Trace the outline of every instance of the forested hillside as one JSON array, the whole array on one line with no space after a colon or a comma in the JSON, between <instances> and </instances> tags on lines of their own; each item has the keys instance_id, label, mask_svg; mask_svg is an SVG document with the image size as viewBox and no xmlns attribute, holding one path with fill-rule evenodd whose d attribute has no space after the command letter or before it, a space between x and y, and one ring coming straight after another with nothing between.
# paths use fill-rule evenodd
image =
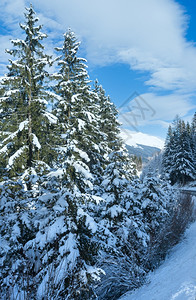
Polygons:
<instances>
[{"instance_id":1,"label":"forested hillside","mask_svg":"<svg viewBox=\"0 0 196 300\"><path fill-rule=\"evenodd\" d=\"M0 94L0 224L0 300L13 299L116 299L128 290L140 286L145 280L146 274L157 266L165 256L169 248L176 243L191 217L192 204L177 193L166 179L155 176L149 171L142 182L136 175L135 164L129 156L119 135L118 111L97 80L92 88L87 70L87 61L78 55L80 44L70 28L62 37L62 46L55 49L57 57L50 57L45 52L43 41L48 36L42 32L42 27L31 5L25 12L25 23L19 25L25 39L16 39L11 41L13 47L7 51L10 55L7 74L1 79ZM188 132L195 150L195 122ZM175 135L182 135L187 146L187 135L179 130ZM193 180L193 167L192 172L186 173L186 180ZM165 158L169 155L167 150L168 138L166 143ZM55 69L55 73L50 72L50 65ZM170 176L173 184L172 174L176 173L173 168ZM164 161L165 171L168 175L167 165ZM173 130L170 137L174 138Z\"/></svg>"},{"instance_id":2,"label":"forested hillside","mask_svg":"<svg viewBox=\"0 0 196 300\"><path fill-rule=\"evenodd\" d=\"M171 126L169 126L164 149L162 152L154 156L152 160L147 164L143 170L142 178L150 171L155 175L163 178L168 181L173 185L175 184L183 186L196 180L196 114L195 112L191 123L187 122L186 124L178 115L174 120Z\"/></svg>"}]
</instances>

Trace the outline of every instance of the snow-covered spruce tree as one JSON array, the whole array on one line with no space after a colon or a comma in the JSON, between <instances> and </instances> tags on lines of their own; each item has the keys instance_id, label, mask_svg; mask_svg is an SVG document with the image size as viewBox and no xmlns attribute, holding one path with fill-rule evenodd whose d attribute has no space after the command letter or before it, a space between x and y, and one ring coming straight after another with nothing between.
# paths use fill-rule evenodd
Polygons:
<instances>
[{"instance_id":1,"label":"snow-covered spruce tree","mask_svg":"<svg viewBox=\"0 0 196 300\"><path fill-rule=\"evenodd\" d=\"M51 299L55 298L60 299L96 299L94 289L95 282L100 278L101 269L96 266L96 259L99 246L98 234L100 230L98 225L91 214L91 206L94 207L97 200L90 195L81 193L77 187L74 187L74 191L70 191L66 183L59 193L58 185L56 193L54 187L56 176L53 176L50 181L53 187L48 187L49 181L46 186L46 193L38 198L40 210L37 220L35 224L40 228L35 238L26 243L25 250L28 255L35 264L37 272L34 281L38 287L36 291L36 299Z\"/></svg>"},{"instance_id":2,"label":"snow-covered spruce tree","mask_svg":"<svg viewBox=\"0 0 196 300\"><path fill-rule=\"evenodd\" d=\"M106 202L105 207L103 206L99 224L103 226L107 230L112 233L112 239L107 239L106 242L107 247L102 251L99 261L100 266L106 272L106 276L102 276L102 281L97 286L97 292L99 296L99 299L115 299L119 297L127 291L139 287L144 282L145 276L145 269L142 263L146 254L149 238L149 236L146 232L146 227L143 222L141 204L139 201L138 193L141 185L137 178L131 180L131 184L128 180L115 177L122 184L122 188L120 191L120 185L117 187L119 191L118 199L114 199L113 191L105 192L102 196Z\"/></svg>"},{"instance_id":3,"label":"snow-covered spruce tree","mask_svg":"<svg viewBox=\"0 0 196 300\"><path fill-rule=\"evenodd\" d=\"M184 184L188 181L194 180L195 176L194 159L193 148L192 150L191 139L190 128L177 116L173 123L173 127L169 127L168 136L166 140L165 150L163 156L163 171L167 178L170 179L172 184L177 183Z\"/></svg>"},{"instance_id":4,"label":"snow-covered spruce tree","mask_svg":"<svg viewBox=\"0 0 196 300\"><path fill-rule=\"evenodd\" d=\"M114 156L114 152L118 156L121 161L123 156L124 161L127 166L128 173L127 174L127 178L132 179L136 174L136 168L135 164L132 159L128 157L127 152L124 146L122 141L119 136L120 132L120 124L118 121L118 112L115 106L111 101L110 97L106 95L105 91L101 85L100 86L96 79L95 84L94 91L98 98L98 102L97 103L99 108L98 113L99 119L98 117L99 123L99 130L102 134L102 139L99 144L102 151L100 159L101 164L101 179L100 184L102 180L103 181L102 177L105 175L104 171L111 160L109 156Z\"/></svg>"},{"instance_id":5,"label":"snow-covered spruce tree","mask_svg":"<svg viewBox=\"0 0 196 300\"><path fill-rule=\"evenodd\" d=\"M190 132L188 127L188 123L186 127L184 120L183 122L182 120L180 124L180 131L178 145L178 151L174 157L175 163L175 173L176 179L175 181L184 185L185 184L190 181L195 179L196 173L195 167L194 166L194 162L193 153L191 147L191 143Z\"/></svg>"},{"instance_id":6,"label":"snow-covered spruce tree","mask_svg":"<svg viewBox=\"0 0 196 300\"><path fill-rule=\"evenodd\" d=\"M106 97L103 88L96 83L95 87L100 101L100 129L104 134L105 138L103 147L105 150L105 163L103 176L102 181L100 187L101 188L100 192L106 201L105 209L106 215L113 215L114 211L114 218L121 214L117 212L117 208L120 203L122 193L126 187L136 174L133 161L132 161L127 152L119 135L120 131L119 127L120 125L117 119L118 115L118 112L114 104L110 101L109 97Z\"/></svg>"},{"instance_id":7,"label":"snow-covered spruce tree","mask_svg":"<svg viewBox=\"0 0 196 300\"><path fill-rule=\"evenodd\" d=\"M193 119L191 123L191 127L190 136L191 142L191 146L193 157L194 167L196 171L196 114L195 112Z\"/></svg>"},{"instance_id":8,"label":"snow-covered spruce tree","mask_svg":"<svg viewBox=\"0 0 196 300\"><path fill-rule=\"evenodd\" d=\"M38 199L38 207L37 224L39 231L36 235L35 239L26 244L26 251L30 254L34 248L38 249L37 252L39 271L35 278L38 284L37 295L37 299L47 298L70 299L93 299L96 297L94 291L93 282L99 279L100 269L96 267L96 259L100 244L98 237L101 231L99 224L95 222L94 218L100 198L92 195L93 183L94 179L91 170L93 159L97 152L96 133L97 135L97 120L94 115L94 100L91 95L96 96L91 91L88 85L88 77L83 59L77 57L77 53L79 45L72 30L69 30L64 36L64 42L63 47L57 49L59 54L57 61L58 72L52 76L56 81L54 91L51 95L55 98L54 112L58 118L56 133L59 137L59 144L56 148L58 153L58 159L56 162L56 169L47 175L45 183L42 184L43 188L43 193ZM35 260L34 255L31 260Z\"/></svg>"},{"instance_id":9,"label":"snow-covered spruce tree","mask_svg":"<svg viewBox=\"0 0 196 300\"><path fill-rule=\"evenodd\" d=\"M98 143L101 139L101 135L98 124L99 120L98 112L99 108L96 102L96 94L91 91L89 84L89 79L85 64L86 60L77 56L80 44L77 40L74 33L69 29L64 36L63 48L57 48L59 55L57 62L59 69L58 73L54 74L53 77L56 81L54 89L58 97L54 108L54 112L60 122L58 124L61 137L61 146L60 150L63 164L66 160L66 164L70 163L70 167L66 167L67 173L69 168L70 175L73 181L80 177L80 173L82 169L92 173L97 173L94 167L99 161L101 148ZM69 159L64 159L69 157Z\"/></svg>"},{"instance_id":10,"label":"snow-covered spruce tree","mask_svg":"<svg viewBox=\"0 0 196 300\"><path fill-rule=\"evenodd\" d=\"M1 125L3 133L3 137L1 137L0 160L3 167L3 173L13 178L25 177L26 175L35 173L43 166L51 161L52 151L49 140L49 130L51 118L54 121L51 116L46 110L47 98L44 94L44 82L46 75L45 66L48 65L48 57L43 52L43 48L41 41L47 36L39 31L43 26L37 25L38 19L31 5L25 14L25 24L19 24L25 35L25 40L17 39L11 41L14 46L12 50L6 50L9 54L17 58L15 61L10 59L9 72L3 79L2 86L4 92L0 100L1 114L3 118ZM30 180L27 185L29 190L31 187Z\"/></svg>"},{"instance_id":11,"label":"snow-covered spruce tree","mask_svg":"<svg viewBox=\"0 0 196 300\"><path fill-rule=\"evenodd\" d=\"M122 142L119 137L120 130L119 128L120 124L117 119L118 115L118 112L115 106L111 101L109 96L106 96L106 95L105 91L101 85L100 86L97 80L95 82L94 92L98 95L99 114L100 116L99 126L99 130L105 134L104 139L102 147L106 149L105 152L109 153L115 149L119 150L122 146Z\"/></svg>"},{"instance_id":12,"label":"snow-covered spruce tree","mask_svg":"<svg viewBox=\"0 0 196 300\"><path fill-rule=\"evenodd\" d=\"M149 171L143 182L143 189L140 190L141 207L143 212L143 216L144 222L148 227L148 232L151 234L152 238L155 232L164 221L165 215L167 215L166 206L167 208L167 202L161 189L161 182L158 178L153 176L152 172Z\"/></svg>"},{"instance_id":13,"label":"snow-covered spruce tree","mask_svg":"<svg viewBox=\"0 0 196 300\"><path fill-rule=\"evenodd\" d=\"M44 94L44 81L47 74L44 69L48 62L48 58L43 52L43 48L41 41L47 36L40 32L42 26L37 25L38 20L31 5L25 14L25 24L20 26L26 36L24 40L17 39L12 41L13 46L13 50L7 50L10 55L16 57L16 60L10 60L9 71L2 81L0 102L1 116L1 142L0 153L2 188L1 189L1 210L0 221L2 225L1 238L3 245L7 245L2 253L1 262L1 285L6 293L0 298L5 299L17 299L16 292L22 299L26 297L29 290L34 291L31 287L35 273L35 262L30 260L29 256L25 250L25 244L35 236L36 228L32 225L33 221L32 214L35 216L37 212L35 204L36 195L40 193L38 187L39 175L49 167L47 163L51 164L52 152L50 147L52 134L49 130L52 122L56 120L46 109L46 100L48 96Z\"/></svg>"},{"instance_id":14,"label":"snow-covered spruce tree","mask_svg":"<svg viewBox=\"0 0 196 300\"><path fill-rule=\"evenodd\" d=\"M100 100L100 130L104 133L105 137L104 143L105 155L105 166L99 193L105 200L102 215L103 219L105 219L107 228L112 230L114 234L116 228L115 223L120 225L121 215L124 210L121 206L122 194L133 178L135 174L135 170L133 166L133 163L129 157L121 139L119 136L120 131L119 127L120 125L117 119L118 113L117 109L111 102L109 98L105 96L105 92L101 86L96 86L97 90Z\"/></svg>"},{"instance_id":15,"label":"snow-covered spruce tree","mask_svg":"<svg viewBox=\"0 0 196 300\"><path fill-rule=\"evenodd\" d=\"M175 152L175 144L173 131L171 126L169 126L167 135L165 143L163 155L162 160L162 169L163 175L167 180L171 179L170 176L171 172L173 171L175 167L175 163L173 159L173 156Z\"/></svg>"},{"instance_id":16,"label":"snow-covered spruce tree","mask_svg":"<svg viewBox=\"0 0 196 300\"><path fill-rule=\"evenodd\" d=\"M96 189L97 195L101 196L104 200L101 204L99 213L96 219L100 225L108 231L113 238L104 240L106 247L100 252L99 261L100 266L106 271L107 277L103 276L101 283L97 286L97 292L100 299L114 299L114 297L119 297L124 292L138 285L141 278L142 270L140 270L137 264L137 260L131 250L130 242L131 234L137 236L136 231L140 232L141 238L141 230L134 220L133 214L131 211L133 207L137 206L132 197L131 186L133 180L136 173L133 162L128 155L119 136L120 131L119 126L120 125L117 119L118 115L118 111L114 105L106 95L102 87L95 82L95 91L99 98L100 112L100 119L99 126L104 135L103 146L104 156L101 162L103 173L101 183ZM127 211L128 203L129 203L130 212Z\"/></svg>"},{"instance_id":17,"label":"snow-covered spruce tree","mask_svg":"<svg viewBox=\"0 0 196 300\"><path fill-rule=\"evenodd\" d=\"M153 247L156 248L157 240L161 234L162 229L166 226L166 224L169 219L169 211L171 208L171 206L176 206L175 199L170 192L171 188L170 188L168 183L166 188L165 185L158 177L153 177L153 172L149 169L147 176L144 179L138 191L137 199L141 206L140 207L142 214L142 222L145 226L145 233L149 236L148 247L148 254L144 255L141 260L141 263L147 271L155 267L163 257L157 257L156 249L153 252ZM173 195L175 194L173 190Z\"/></svg>"},{"instance_id":18,"label":"snow-covered spruce tree","mask_svg":"<svg viewBox=\"0 0 196 300\"><path fill-rule=\"evenodd\" d=\"M2 300L13 299L33 299L32 287L34 284L33 278L34 272L34 262L29 260L29 258L25 252L24 247L25 243L33 237L33 231L34 225L32 219L34 209L32 200L24 189L22 182L18 181L18 182L6 179L6 181L0 185L1 192L0 205L0 287L1 285L0 293L0 297Z\"/></svg>"},{"instance_id":19,"label":"snow-covered spruce tree","mask_svg":"<svg viewBox=\"0 0 196 300\"><path fill-rule=\"evenodd\" d=\"M163 153L161 150L160 152L155 154L149 162L143 167L142 172L140 178L143 180L145 176L147 176L149 169L152 170L153 174L153 176L158 177L160 177L162 174L162 157Z\"/></svg>"}]
</instances>

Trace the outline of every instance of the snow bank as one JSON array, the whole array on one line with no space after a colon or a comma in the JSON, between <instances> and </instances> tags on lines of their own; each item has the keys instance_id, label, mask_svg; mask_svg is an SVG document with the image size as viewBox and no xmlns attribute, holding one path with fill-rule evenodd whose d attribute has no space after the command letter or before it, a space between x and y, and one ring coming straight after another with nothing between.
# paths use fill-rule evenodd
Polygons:
<instances>
[{"instance_id":1,"label":"snow bank","mask_svg":"<svg viewBox=\"0 0 196 300\"><path fill-rule=\"evenodd\" d=\"M119 299L124 300L196 300L196 223L195 221L186 232L183 241L174 248L172 252L163 264L155 271L149 274L148 279L150 283L131 293L130 292Z\"/></svg>"}]
</instances>

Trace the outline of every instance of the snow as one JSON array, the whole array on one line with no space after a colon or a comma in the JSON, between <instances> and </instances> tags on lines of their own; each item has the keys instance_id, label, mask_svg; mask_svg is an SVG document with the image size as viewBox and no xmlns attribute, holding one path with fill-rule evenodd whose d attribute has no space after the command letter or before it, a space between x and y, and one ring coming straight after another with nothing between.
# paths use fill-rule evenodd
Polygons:
<instances>
[{"instance_id":1,"label":"snow","mask_svg":"<svg viewBox=\"0 0 196 300\"><path fill-rule=\"evenodd\" d=\"M22 147L18 150L10 157L8 163L8 167L7 165L8 168L12 166L15 160L16 159L22 154L24 150L28 148L26 145Z\"/></svg>"},{"instance_id":2,"label":"snow","mask_svg":"<svg viewBox=\"0 0 196 300\"><path fill-rule=\"evenodd\" d=\"M89 162L90 160L86 152L83 151L78 148L74 145L73 148L73 150L79 153L81 158L83 158L83 159L87 161L85 162Z\"/></svg>"},{"instance_id":3,"label":"snow","mask_svg":"<svg viewBox=\"0 0 196 300\"><path fill-rule=\"evenodd\" d=\"M36 103L36 101L43 104L48 105L48 101L47 101L44 99L37 98L37 99L32 100L35 101Z\"/></svg>"},{"instance_id":4,"label":"snow","mask_svg":"<svg viewBox=\"0 0 196 300\"><path fill-rule=\"evenodd\" d=\"M79 214L77 215L81 217L85 216L86 220L85 219L85 224L87 227L88 228L93 232L91 233L95 233L97 230L97 225L93 218L86 213L84 211L82 208L79 208L77 214Z\"/></svg>"},{"instance_id":5,"label":"snow","mask_svg":"<svg viewBox=\"0 0 196 300\"><path fill-rule=\"evenodd\" d=\"M63 168L61 169L59 168L58 170L50 172L48 175L48 177L54 177L52 176L57 177L61 177L65 174L65 170Z\"/></svg>"},{"instance_id":6,"label":"snow","mask_svg":"<svg viewBox=\"0 0 196 300\"><path fill-rule=\"evenodd\" d=\"M81 130L81 129L85 127L85 122L83 120L79 119L78 120L78 128L80 132Z\"/></svg>"},{"instance_id":7,"label":"snow","mask_svg":"<svg viewBox=\"0 0 196 300\"><path fill-rule=\"evenodd\" d=\"M186 232L184 238L181 243L176 246L163 264L155 271L150 273L148 277L149 284L147 284L131 293L130 292L120 298L122 300L165 300L196 300L196 223L195 221Z\"/></svg>"},{"instance_id":8,"label":"snow","mask_svg":"<svg viewBox=\"0 0 196 300\"><path fill-rule=\"evenodd\" d=\"M8 145L6 145L1 149L0 150L0 155L2 153L6 153L8 149Z\"/></svg>"},{"instance_id":9,"label":"snow","mask_svg":"<svg viewBox=\"0 0 196 300\"><path fill-rule=\"evenodd\" d=\"M151 200L149 199L145 199L142 204L141 208L144 209L150 204L151 204Z\"/></svg>"},{"instance_id":10,"label":"snow","mask_svg":"<svg viewBox=\"0 0 196 300\"><path fill-rule=\"evenodd\" d=\"M86 112L86 114L90 123L95 119L95 118L94 114L90 113L91 112Z\"/></svg>"},{"instance_id":11,"label":"snow","mask_svg":"<svg viewBox=\"0 0 196 300\"><path fill-rule=\"evenodd\" d=\"M52 114L46 111L44 114L47 118L51 124L56 124L58 120L58 118Z\"/></svg>"},{"instance_id":12,"label":"snow","mask_svg":"<svg viewBox=\"0 0 196 300\"><path fill-rule=\"evenodd\" d=\"M57 283L61 281L66 275L68 270L72 270L76 264L77 260L78 257L80 256L79 251L77 246L76 237L73 233L70 232L66 241L64 245L59 248L59 251L61 255L66 255L64 254L69 253L62 261L56 270L56 278L55 278Z\"/></svg>"},{"instance_id":13,"label":"snow","mask_svg":"<svg viewBox=\"0 0 196 300\"><path fill-rule=\"evenodd\" d=\"M105 200L101 197L94 195L93 195L91 196L94 201L95 199L96 204L98 205Z\"/></svg>"},{"instance_id":14,"label":"snow","mask_svg":"<svg viewBox=\"0 0 196 300\"><path fill-rule=\"evenodd\" d=\"M120 137L122 138L127 145L135 147L139 147L139 145L142 145L154 147L161 149L163 149L164 145L164 140L161 139L157 137L142 133L143 132L137 132L131 131L127 129L121 129Z\"/></svg>"},{"instance_id":15,"label":"snow","mask_svg":"<svg viewBox=\"0 0 196 300\"><path fill-rule=\"evenodd\" d=\"M76 172L81 173L82 173L83 176L87 179L93 178L92 175L89 170L86 169L84 164L81 162L75 162L73 165L76 171Z\"/></svg>"},{"instance_id":16,"label":"snow","mask_svg":"<svg viewBox=\"0 0 196 300\"><path fill-rule=\"evenodd\" d=\"M53 224L46 228L46 233L42 234L39 231L36 236L36 241L39 245L39 246L42 250L47 242L51 242L55 239L58 234L62 234L62 233L66 232L67 228L64 224L65 224L65 218L66 217L62 216L58 218L54 222Z\"/></svg>"},{"instance_id":17,"label":"snow","mask_svg":"<svg viewBox=\"0 0 196 300\"><path fill-rule=\"evenodd\" d=\"M122 209L119 205L113 205L112 207L108 209L108 212L111 216L111 218L117 217L119 215L124 211L126 210Z\"/></svg>"},{"instance_id":18,"label":"snow","mask_svg":"<svg viewBox=\"0 0 196 300\"><path fill-rule=\"evenodd\" d=\"M77 102L79 100L76 98L79 98L77 97L81 95L79 94L75 94L77 95L73 95L71 99L71 102Z\"/></svg>"},{"instance_id":19,"label":"snow","mask_svg":"<svg viewBox=\"0 0 196 300\"><path fill-rule=\"evenodd\" d=\"M39 149L41 149L41 146L38 139L36 135L32 133L33 139L32 141L35 146Z\"/></svg>"},{"instance_id":20,"label":"snow","mask_svg":"<svg viewBox=\"0 0 196 300\"><path fill-rule=\"evenodd\" d=\"M29 122L27 121L29 120L26 120L22 122L19 124L19 129L17 130L21 131L25 128L26 124L27 126Z\"/></svg>"},{"instance_id":21,"label":"snow","mask_svg":"<svg viewBox=\"0 0 196 300\"><path fill-rule=\"evenodd\" d=\"M18 129L16 132L12 133L6 138L2 141L2 144L6 142L7 140L14 139L15 135L16 136L18 132ZM4 152L4 151L3 150L3 152Z\"/></svg>"},{"instance_id":22,"label":"snow","mask_svg":"<svg viewBox=\"0 0 196 300\"><path fill-rule=\"evenodd\" d=\"M96 267L86 265L87 273L91 275L92 279L95 281L100 281L100 279L101 279L99 275L102 274L106 275L105 271L100 268L94 268Z\"/></svg>"},{"instance_id":23,"label":"snow","mask_svg":"<svg viewBox=\"0 0 196 300\"><path fill-rule=\"evenodd\" d=\"M16 93L19 92L19 89L14 89L16 90L11 90L6 92L6 96L9 96L7 97L11 96L11 95Z\"/></svg>"},{"instance_id":24,"label":"snow","mask_svg":"<svg viewBox=\"0 0 196 300\"><path fill-rule=\"evenodd\" d=\"M55 98L59 101L61 101L63 98L57 94L54 93L50 91L46 91L46 94L52 97L53 98Z\"/></svg>"}]
</instances>

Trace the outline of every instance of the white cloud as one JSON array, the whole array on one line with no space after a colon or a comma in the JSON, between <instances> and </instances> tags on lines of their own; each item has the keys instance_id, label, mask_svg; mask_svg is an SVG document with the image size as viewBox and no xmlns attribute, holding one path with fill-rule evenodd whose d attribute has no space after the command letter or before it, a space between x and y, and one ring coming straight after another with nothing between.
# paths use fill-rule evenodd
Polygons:
<instances>
[{"instance_id":1,"label":"white cloud","mask_svg":"<svg viewBox=\"0 0 196 300\"><path fill-rule=\"evenodd\" d=\"M0 56L0 65L1 73L0 75L4 75L7 71L7 68L6 67L8 63L7 62L10 57L9 56L5 51L5 49L11 48L10 47L10 39L12 39L12 36L11 35L8 35L4 36L0 36L0 49L1 47Z\"/></svg>"},{"instance_id":2,"label":"white cloud","mask_svg":"<svg viewBox=\"0 0 196 300\"><path fill-rule=\"evenodd\" d=\"M93 0L59 0L55 1L51 0L31 0L44 25L44 29L48 29L51 46L53 45L51 39L56 43L61 34L69 27L73 28L76 32L85 42L87 57L92 64L102 65L117 62L121 62L128 63L133 69L141 71L150 71L149 78L145 83L149 86L164 90L180 90L182 93L196 91L195 71L196 67L196 49L193 44L187 42L185 37L187 25L187 19L183 8L173 0L107 0L91 1ZM11 24L10 29L14 35L18 27L18 20L23 20L22 15L24 11L24 4L29 5L29 2L24 0L1 0L0 8L1 10L0 16L7 25Z\"/></svg>"},{"instance_id":3,"label":"white cloud","mask_svg":"<svg viewBox=\"0 0 196 300\"><path fill-rule=\"evenodd\" d=\"M0 17L1 19L8 28L9 29L13 30L17 28L18 26L18 22L20 22L23 16L25 4L25 0L17 0L13 1L9 0L1 0L0 3Z\"/></svg>"},{"instance_id":4,"label":"white cloud","mask_svg":"<svg viewBox=\"0 0 196 300\"><path fill-rule=\"evenodd\" d=\"M188 113L192 109L196 108L196 105L191 104L191 95L187 95L173 94L161 96L154 93L145 93L136 97L129 102L124 104L120 111L119 121L125 126L132 127L132 129L137 130L142 126L151 125L158 125L164 128L168 128L168 123L174 119L177 114L181 117L185 117Z\"/></svg>"},{"instance_id":5,"label":"white cloud","mask_svg":"<svg viewBox=\"0 0 196 300\"><path fill-rule=\"evenodd\" d=\"M85 0L75 0L71 1L65 0L59 0L58 4L54 1L50 0L34 1L36 6L52 16L62 25L66 28L70 26L82 37L85 39L88 58L91 63L100 64L106 64L114 62L124 62L130 64L133 69L137 70L150 72L150 78L145 83L160 89L172 90L177 88L184 92L196 90L195 74L196 64L196 50L193 44L187 42L185 38L187 23L187 19L183 8L178 4L172 0L120 0L101 0L97 1Z\"/></svg>"}]
</instances>

